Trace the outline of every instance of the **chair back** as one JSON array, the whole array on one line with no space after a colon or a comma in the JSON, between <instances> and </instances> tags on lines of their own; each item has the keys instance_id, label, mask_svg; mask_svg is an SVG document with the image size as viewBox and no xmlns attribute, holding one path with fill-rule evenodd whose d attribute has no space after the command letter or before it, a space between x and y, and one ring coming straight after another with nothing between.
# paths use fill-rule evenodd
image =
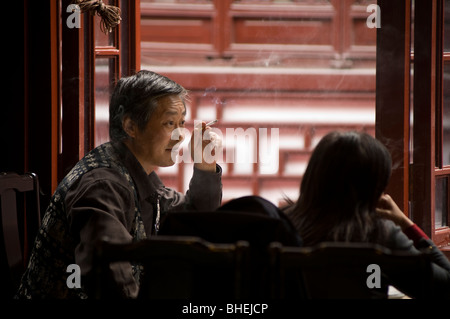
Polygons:
<instances>
[{"instance_id":1,"label":"chair back","mask_svg":"<svg viewBox=\"0 0 450 319\"><path fill-rule=\"evenodd\" d=\"M0 173L1 226L0 231L1 233L0 237L2 254L1 261L2 273L5 279L6 284L2 285L2 294L6 296L12 296L17 288L21 277L28 261L30 248L34 240L41 222L40 213L39 180L37 175L33 173L26 173L22 175L15 173Z\"/></svg>"},{"instance_id":2,"label":"chair back","mask_svg":"<svg viewBox=\"0 0 450 319\"><path fill-rule=\"evenodd\" d=\"M265 199L258 196L245 196L231 200L215 211L198 212L194 211L170 212L161 220L160 235L179 236L196 236L213 243L232 243L242 240L249 242L250 246L250 265L251 269L248 279L250 286L249 297L256 298L268 298L270 294L268 248L271 242L276 241L288 246L301 246L301 239L289 220L275 205Z\"/></svg>"},{"instance_id":3,"label":"chair back","mask_svg":"<svg viewBox=\"0 0 450 319\"><path fill-rule=\"evenodd\" d=\"M314 247L287 247L275 242L270 247L271 262L272 298L314 299L388 299L388 285L394 285L398 282L414 280L425 295L430 276L430 260L428 254L412 254L404 252L395 252L375 244L326 242Z\"/></svg>"},{"instance_id":4,"label":"chair back","mask_svg":"<svg viewBox=\"0 0 450 319\"><path fill-rule=\"evenodd\" d=\"M137 242L128 244L114 244L104 240L96 258L97 279L96 288L96 298L103 298L108 295L103 289L109 285L104 281L108 279L108 265L114 262L125 261L138 264L142 267L143 275L140 281L139 298L144 299L193 299L197 298L208 299L239 299L244 297L247 288L245 281L248 268L248 242L240 241L233 244L214 244L197 237L183 236L157 236Z\"/></svg>"}]
</instances>

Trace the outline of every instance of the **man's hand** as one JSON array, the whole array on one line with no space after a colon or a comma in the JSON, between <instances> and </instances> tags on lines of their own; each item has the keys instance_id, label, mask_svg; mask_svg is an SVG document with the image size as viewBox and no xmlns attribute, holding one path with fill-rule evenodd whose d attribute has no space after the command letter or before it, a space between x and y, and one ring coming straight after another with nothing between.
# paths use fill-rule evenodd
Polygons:
<instances>
[{"instance_id":1,"label":"man's hand","mask_svg":"<svg viewBox=\"0 0 450 319\"><path fill-rule=\"evenodd\" d=\"M199 169L207 171L216 172L216 153L221 149L222 143L221 139L219 135L213 132L209 126L207 127L205 122L202 122L201 125L197 125L194 129L190 142L191 156L194 161L194 166Z\"/></svg>"}]
</instances>

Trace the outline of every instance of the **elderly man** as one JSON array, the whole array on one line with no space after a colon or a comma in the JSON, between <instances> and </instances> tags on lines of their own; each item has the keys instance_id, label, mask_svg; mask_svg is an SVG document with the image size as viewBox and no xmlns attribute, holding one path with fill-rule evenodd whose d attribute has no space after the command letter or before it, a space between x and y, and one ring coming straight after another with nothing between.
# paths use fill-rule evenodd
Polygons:
<instances>
[{"instance_id":1,"label":"elderly man","mask_svg":"<svg viewBox=\"0 0 450 319\"><path fill-rule=\"evenodd\" d=\"M106 236L113 242L129 242L143 239L157 233L161 216L173 210L214 210L220 206L222 197L221 168L212 159L203 159L203 151L210 141L202 139L202 134L192 134L192 138L200 137L201 143L191 141L191 151L201 151L200 160L195 161L193 174L187 193L183 194L164 186L155 171L159 167L166 167L174 164L176 149L184 137L182 131L185 122L187 90L167 77L152 72L143 70L136 74L119 80L112 95L110 105L110 141L95 148L79 161L58 186L47 209L31 255L30 261L17 294L16 298L88 298L90 288L85 286L91 273L93 252L100 239ZM111 270L112 295L128 298L136 297L139 289L139 268L127 263L122 263ZM67 267L73 264L80 266L82 282L81 288L69 287L66 282L68 276ZM202 133L210 128L203 123L194 129Z\"/></svg>"}]
</instances>

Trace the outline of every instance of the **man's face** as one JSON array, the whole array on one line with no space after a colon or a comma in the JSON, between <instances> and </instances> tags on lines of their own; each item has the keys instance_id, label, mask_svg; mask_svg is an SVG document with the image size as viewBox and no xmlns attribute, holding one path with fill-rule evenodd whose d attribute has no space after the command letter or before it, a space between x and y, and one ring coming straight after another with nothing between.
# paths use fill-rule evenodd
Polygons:
<instances>
[{"instance_id":1,"label":"man's face","mask_svg":"<svg viewBox=\"0 0 450 319\"><path fill-rule=\"evenodd\" d=\"M177 95L162 97L158 102L158 106L151 116L144 129L136 131L135 141L138 152L137 157L144 167L152 167L152 170L158 167L165 167L173 165L172 154L172 150L174 146L184 139L183 133L175 135L180 139L172 139L172 134L174 130L184 127L186 111L182 101Z\"/></svg>"}]
</instances>

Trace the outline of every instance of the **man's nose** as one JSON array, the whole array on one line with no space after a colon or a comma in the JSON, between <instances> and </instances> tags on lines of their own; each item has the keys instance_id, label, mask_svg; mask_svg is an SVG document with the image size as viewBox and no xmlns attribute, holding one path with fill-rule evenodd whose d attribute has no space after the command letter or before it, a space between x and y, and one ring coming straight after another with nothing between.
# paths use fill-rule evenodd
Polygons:
<instances>
[{"instance_id":1,"label":"man's nose","mask_svg":"<svg viewBox=\"0 0 450 319\"><path fill-rule=\"evenodd\" d=\"M183 141L185 137L185 129L182 127L178 127L173 130L171 138L173 140L179 141Z\"/></svg>"}]
</instances>

